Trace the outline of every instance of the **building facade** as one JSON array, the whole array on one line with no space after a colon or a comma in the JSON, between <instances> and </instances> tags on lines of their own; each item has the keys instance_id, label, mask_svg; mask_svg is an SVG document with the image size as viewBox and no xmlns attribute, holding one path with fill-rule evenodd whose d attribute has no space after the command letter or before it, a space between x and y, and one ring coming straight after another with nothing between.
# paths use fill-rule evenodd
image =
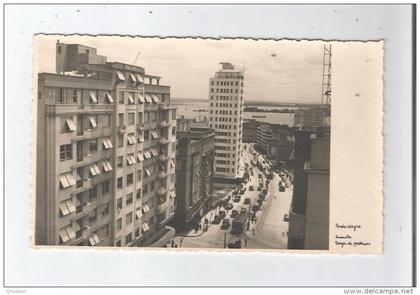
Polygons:
<instances>
[{"instance_id":1,"label":"building facade","mask_svg":"<svg viewBox=\"0 0 420 295\"><path fill-rule=\"evenodd\" d=\"M247 143L256 143L257 141L257 132L258 128L262 123L258 121L254 120L250 120L248 121L244 121L243 124L243 129L242 142Z\"/></svg>"},{"instance_id":2,"label":"building facade","mask_svg":"<svg viewBox=\"0 0 420 295\"><path fill-rule=\"evenodd\" d=\"M294 179L292 203L290 211L288 246L289 249L319 249L324 250L329 249L329 208L330 158L330 132L329 128L320 128L317 132L305 131L297 131L295 135L296 137L296 142L294 154Z\"/></svg>"},{"instance_id":3,"label":"building facade","mask_svg":"<svg viewBox=\"0 0 420 295\"><path fill-rule=\"evenodd\" d=\"M305 129L311 128L315 130L316 128L324 126L326 118L328 117L327 110L324 108L318 107L320 108L303 108L295 110L294 117L294 126L296 127L307 128Z\"/></svg>"},{"instance_id":4,"label":"building facade","mask_svg":"<svg viewBox=\"0 0 420 295\"><path fill-rule=\"evenodd\" d=\"M209 89L209 108L210 128L214 129L216 134L215 141L215 177L222 179L232 180L242 177L240 167L241 148L242 140L242 128L244 101L243 93L244 83L244 75L242 71L235 70L234 66L229 63L221 63L222 69L216 72L214 77L210 78Z\"/></svg>"},{"instance_id":5,"label":"building facade","mask_svg":"<svg viewBox=\"0 0 420 295\"><path fill-rule=\"evenodd\" d=\"M292 152L294 148L294 129L286 125L275 124L261 123L257 130L257 135L255 148L272 159L279 162L284 162L288 161Z\"/></svg>"},{"instance_id":6,"label":"building facade","mask_svg":"<svg viewBox=\"0 0 420 295\"><path fill-rule=\"evenodd\" d=\"M175 179L175 135L176 109L170 107L170 86L159 85L160 77L146 74L144 68L115 62L106 62L106 58L96 55L96 49L76 44L56 43L57 74L40 73L38 77L36 221L35 242L40 245L121 246L147 245L159 238L168 222L174 217Z\"/></svg>"},{"instance_id":7,"label":"building facade","mask_svg":"<svg viewBox=\"0 0 420 295\"><path fill-rule=\"evenodd\" d=\"M191 128L186 130L185 126L188 125L184 120L181 120L177 135L176 174L176 210L175 214L174 225L179 229L187 228L199 223L201 217L211 209L212 202L211 198L213 189L215 133L213 129L205 128Z\"/></svg>"}]
</instances>

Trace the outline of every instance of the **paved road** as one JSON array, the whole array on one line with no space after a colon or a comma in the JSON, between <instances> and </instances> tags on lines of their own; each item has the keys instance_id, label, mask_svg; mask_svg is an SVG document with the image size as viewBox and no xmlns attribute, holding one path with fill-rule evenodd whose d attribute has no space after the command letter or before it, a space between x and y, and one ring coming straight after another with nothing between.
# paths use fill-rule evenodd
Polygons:
<instances>
[{"instance_id":1,"label":"paved road","mask_svg":"<svg viewBox=\"0 0 420 295\"><path fill-rule=\"evenodd\" d=\"M258 211L257 216L257 222L251 225L249 230L240 236L243 247L246 239L247 248L264 249L282 249L287 248L287 239L288 223L283 221L284 214L288 213L290 206L292 192L292 188L286 189L286 192L278 192L278 183L280 178L276 173L274 179L270 182L266 201L264 202L262 210ZM226 238L226 245L230 242L236 241L239 237L230 234L231 226L226 230L220 229L221 223L217 225L213 224L209 227L208 231L193 237L177 237L173 240L179 245L182 238L182 248L224 248ZM251 205L255 203L260 192L257 189L259 182L258 174L262 172L256 167L253 167L254 173L246 185L246 192L242 197L240 202L236 203L231 200L235 210L240 211L242 207L251 208L243 203L246 198L251 199ZM251 164L252 154L248 147L243 153L243 159L245 163ZM212 218L218 210L215 210L206 215L208 219ZM232 218L230 216L231 210L229 210L226 217L232 222ZM250 192L249 187L253 186L254 190ZM261 180L265 183L265 177Z\"/></svg>"}]
</instances>

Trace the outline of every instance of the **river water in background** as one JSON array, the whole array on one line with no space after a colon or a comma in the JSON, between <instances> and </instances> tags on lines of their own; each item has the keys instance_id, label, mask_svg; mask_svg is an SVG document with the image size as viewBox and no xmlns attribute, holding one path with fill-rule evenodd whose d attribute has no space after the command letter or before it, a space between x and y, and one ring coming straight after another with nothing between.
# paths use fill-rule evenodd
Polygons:
<instances>
[{"instance_id":1,"label":"river water in background","mask_svg":"<svg viewBox=\"0 0 420 295\"><path fill-rule=\"evenodd\" d=\"M171 104L177 108L177 117L179 118L183 116L188 119L201 119L208 118L208 101L200 101L194 100L189 102L186 100L182 101L175 101ZM294 113L284 113L262 112L244 112L244 121L250 120L254 120L266 123L277 124L283 124L293 126L294 117ZM252 105L264 109L295 109L292 107L284 107L268 106L264 106Z\"/></svg>"}]
</instances>

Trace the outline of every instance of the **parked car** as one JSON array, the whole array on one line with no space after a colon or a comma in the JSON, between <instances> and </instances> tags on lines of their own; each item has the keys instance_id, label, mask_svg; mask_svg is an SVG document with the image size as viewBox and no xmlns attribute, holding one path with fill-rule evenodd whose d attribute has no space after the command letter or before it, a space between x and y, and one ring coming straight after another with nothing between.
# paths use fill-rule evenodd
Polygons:
<instances>
[{"instance_id":1,"label":"parked car","mask_svg":"<svg viewBox=\"0 0 420 295\"><path fill-rule=\"evenodd\" d=\"M226 212L225 211L221 211L220 210L219 215L222 219L226 217Z\"/></svg>"},{"instance_id":2,"label":"parked car","mask_svg":"<svg viewBox=\"0 0 420 295\"><path fill-rule=\"evenodd\" d=\"M260 209L260 205L255 205L252 207L252 211L255 212L256 212Z\"/></svg>"},{"instance_id":3,"label":"parked car","mask_svg":"<svg viewBox=\"0 0 420 295\"><path fill-rule=\"evenodd\" d=\"M237 203L240 202L241 198L240 196L235 196L233 200L233 202Z\"/></svg>"},{"instance_id":4,"label":"parked car","mask_svg":"<svg viewBox=\"0 0 420 295\"><path fill-rule=\"evenodd\" d=\"M213 220L212 223L213 224L219 224L221 222L222 218L218 215L216 215Z\"/></svg>"},{"instance_id":5,"label":"parked car","mask_svg":"<svg viewBox=\"0 0 420 295\"><path fill-rule=\"evenodd\" d=\"M262 190L262 186L259 186L257 190L260 191Z\"/></svg>"},{"instance_id":6,"label":"parked car","mask_svg":"<svg viewBox=\"0 0 420 295\"><path fill-rule=\"evenodd\" d=\"M285 192L285 187L283 186L279 186L279 192Z\"/></svg>"},{"instance_id":7,"label":"parked car","mask_svg":"<svg viewBox=\"0 0 420 295\"><path fill-rule=\"evenodd\" d=\"M246 205L250 204L251 200L250 198L245 198L244 203Z\"/></svg>"},{"instance_id":8,"label":"parked car","mask_svg":"<svg viewBox=\"0 0 420 295\"><path fill-rule=\"evenodd\" d=\"M224 208L226 209L224 210L231 210L233 207L234 206L230 203L226 204L225 204Z\"/></svg>"},{"instance_id":9,"label":"parked car","mask_svg":"<svg viewBox=\"0 0 420 295\"><path fill-rule=\"evenodd\" d=\"M242 207L240 212L242 213L246 213L247 212L247 208L243 207L243 209Z\"/></svg>"},{"instance_id":10,"label":"parked car","mask_svg":"<svg viewBox=\"0 0 420 295\"><path fill-rule=\"evenodd\" d=\"M221 229L228 229L230 226L230 220L228 219L224 219L221 226Z\"/></svg>"},{"instance_id":11,"label":"parked car","mask_svg":"<svg viewBox=\"0 0 420 295\"><path fill-rule=\"evenodd\" d=\"M287 214L285 214L283 219L285 222L289 222L290 218L291 217Z\"/></svg>"},{"instance_id":12,"label":"parked car","mask_svg":"<svg viewBox=\"0 0 420 295\"><path fill-rule=\"evenodd\" d=\"M249 191L254 191L254 186L249 186Z\"/></svg>"},{"instance_id":13,"label":"parked car","mask_svg":"<svg viewBox=\"0 0 420 295\"><path fill-rule=\"evenodd\" d=\"M236 210L232 210L231 214L231 218L235 218L238 214L238 211Z\"/></svg>"},{"instance_id":14,"label":"parked car","mask_svg":"<svg viewBox=\"0 0 420 295\"><path fill-rule=\"evenodd\" d=\"M241 248L241 241L239 240L232 243L229 243L228 246L228 248Z\"/></svg>"}]
</instances>

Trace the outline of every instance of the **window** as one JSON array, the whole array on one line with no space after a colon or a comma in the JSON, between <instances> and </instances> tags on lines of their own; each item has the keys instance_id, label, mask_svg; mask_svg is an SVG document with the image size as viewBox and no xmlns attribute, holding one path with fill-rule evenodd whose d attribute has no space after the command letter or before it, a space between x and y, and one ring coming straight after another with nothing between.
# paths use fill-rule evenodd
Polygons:
<instances>
[{"instance_id":1,"label":"window","mask_svg":"<svg viewBox=\"0 0 420 295\"><path fill-rule=\"evenodd\" d=\"M155 183L153 180L149 185L150 192L151 190L152 192L155 188Z\"/></svg>"},{"instance_id":2,"label":"window","mask_svg":"<svg viewBox=\"0 0 420 295\"><path fill-rule=\"evenodd\" d=\"M127 181L127 186L132 185L134 181L134 177L133 173L127 175L127 179L126 183Z\"/></svg>"},{"instance_id":3,"label":"window","mask_svg":"<svg viewBox=\"0 0 420 295\"><path fill-rule=\"evenodd\" d=\"M55 100L56 104L65 104L66 102L66 89L62 88L59 88L55 89Z\"/></svg>"},{"instance_id":4,"label":"window","mask_svg":"<svg viewBox=\"0 0 420 295\"><path fill-rule=\"evenodd\" d=\"M105 95L105 101L109 103L113 103L114 101L113 97L112 96L109 92L106 92Z\"/></svg>"},{"instance_id":5,"label":"window","mask_svg":"<svg viewBox=\"0 0 420 295\"><path fill-rule=\"evenodd\" d=\"M120 189L123 187L123 177L119 177L117 180L117 188Z\"/></svg>"},{"instance_id":6,"label":"window","mask_svg":"<svg viewBox=\"0 0 420 295\"><path fill-rule=\"evenodd\" d=\"M172 120L176 120L176 110L173 110L172 113Z\"/></svg>"},{"instance_id":7,"label":"window","mask_svg":"<svg viewBox=\"0 0 420 295\"><path fill-rule=\"evenodd\" d=\"M119 104L124 104L124 92L123 91L119 91L118 93L119 99Z\"/></svg>"},{"instance_id":8,"label":"window","mask_svg":"<svg viewBox=\"0 0 420 295\"><path fill-rule=\"evenodd\" d=\"M131 233L129 234L125 237L125 243L128 244L132 241L132 234Z\"/></svg>"},{"instance_id":9,"label":"window","mask_svg":"<svg viewBox=\"0 0 420 295\"><path fill-rule=\"evenodd\" d=\"M110 192L109 187L109 181L106 181L102 183L102 195L104 195Z\"/></svg>"},{"instance_id":10,"label":"window","mask_svg":"<svg viewBox=\"0 0 420 295\"><path fill-rule=\"evenodd\" d=\"M138 112L138 123L143 123L143 113L142 112Z\"/></svg>"},{"instance_id":11,"label":"window","mask_svg":"<svg viewBox=\"0 0 420 295\"><path fill-rule=\"evenodd\" d=\"M89 119L90 126L91 128L95 128L99 127L97 125L97 116L90 116Z\"/></svg>"},{"instance_id":12,"label":"window","mask_svg":"<svg viewBox=\"0 0 420 295\"><path fill-rule=\"evenodd\" d=\"M92 152L96 152L98 149L97 139L93 139L95 140L90 140L89 143L89 151Z\"/></svg>"},{"instance_id":13,"label":"window","mask_svg":"<svg viewBox=\"0 0 420 295\"><path fill-rule=\"evenodd\" d=\"M132 212L131 212L127 214L126 215L126 225L131 224L132 222ZM128 241L131 242L131 241L132 240ZM127 240L126 243L128 243Z\"/></svg>"},{"instance_id":14,"label":"window","mask_svg":"<svg viewBox=\"0 0 420 295\"><path fill-rule=\"evenodd\" d=\"M133 202L133 193L131 193L127 195L126 198L126 205L131 205Z\"/></svg>"},{"instance_id":15,"label":"window","mask_svg":"<svg viewBox=\"0 0 420 295\"><path fill-rule=\"evenodd\" d=\"M117 221L117 230L121 230L122 228L122 220L120 217Z\"/></svg>"},{"instance_id":16,"label":"window","mask_svg":"<svg viewBox=\"0 0 420 295\"><path fill-rule=\"evenodd\" d=\"M149 140L149 130L145 130L144 133L144 140Z\"/></svg>"},{"instance_id":17,"label":"window","mask_svg":"<svg viewBox=\"0 0 420 295\"><path fill-rule=\"evenodd\" d=\"M149 122L149 116L150 118L149 112L145 112L144 115L145 116L144 121L145 123Z\"/></svg>"},{"instance_id":18,"label":"window","mask_svg":"<svg viewBox=\"0 0 420 295\"><path fill-rule=\"evenodd\" d=\"M124 126L124 113L119 113L118 116L118 125L120 126Z\"/></svg>"},{"instance_id":19,"label":"window","mask_svg":"<svg viewBox=\"0 0 420 295\"><path fill-rule=\"evenodd\" d=\"M135 123L135 113L128 113L128 125L134 125Z\"/></svg>"},{"instance_id":20,"label":"window","mask_svg":"<svg viewBox=\"0 0 420 295\"><path fill-rule=\"evenodd\" d=\"M89 200L92 201L96 200L97 196L97 186L95 186L90 189L89 190Z\"/></svg>"},{"instance_id":21,"label":"window","mask_svg":"<svg viewBox=\"0 0 420 295\"><path fill-rule=\"evenodd\" d=\"M61 133L70 133L76 130L76 126L73 120L72 121L72 117L66 117L61 119L61 127L62 125Z\"/></svg>"},{"instance_id":22,"label":"window","mask_svg":"<svg viewBox=\"0 0 420 295\"><path fill-rule=\"evenodd\" d=\"M172 135L175 136L176 134L176 126L173 126L172 129Z\"/></svg>"},{"instance_id":23,"label":"window","mask_svg":"<svg viewBox=\"0 0 420 295\"><path fill-rule=\"evenodd\" d=\"M102 120L101 125L104 127L109 127L110 125L111 119L111 115L107 114L103 115L102 116Z\"/></svg>"},{"instance_id":24,"label":"window","mask_svg":"<svg viewBox=\"0 0 420 295\"><path fill-rule=\"evenodd\" d=\"M137 190L136 194L136 198L137 200L141 199L141 196L142 192L140 188L139 190Z\"/></svg>"},{"instance_id":25,"label":"window","mask_svg":"<svg viewBox=\"0 0 420 295\"><path fill-rule=\"evenodd\" d=\"M149 119L151 122L155 122L156 120L156 116L157 118L156 113L157 112L150 112L149 115L150 116Z\"/></svg>"},{"instance_id":26,"label":"window","mask_svg":"<svg viewBox=\"0 0 420 295\"><path fill-rule=\"evenodd\" d=\"M72 160L72 144L66 144L64 145L60 145L60 161Z\"/></svg>"},{"instance_id":27,"label":"window","mask_svg":"<svg viewBox=\"0 0 420 295\"><path fill-rule=\"evenodd\" d=\"M117 134L118 147L123 147L123 143L124 135L122 134Z\"/></svg>"},{"instance_id":28,"label":"window","mask_svg":"<svg viewBox=\"0 0 420 295\"><path fill-rule=\"evenodd\" d=\"M148 185L146 185L148 184L144 185L143 190L143 194L147 194L148 192Z\"/></svg>"},{"instance_id":29,"label":"window","mask_svg":"<svg viewBox=\"0 0 420 295\"><path fill-rule=\"evenodd\" d=\"M90 91L89 95L90 99L90 103L97 104L98 102L97 95L97 91Z\"/></svg>"},{"instance_id":30,"label":"window","mask_svg":"<svg viewBox=\"0 0 420 295\"><path fill-rule=\"evenodd\" d=\"M118 164L116 165L120 168L124 167L123 166L123 156L118 156L117 161Z\"/></svg>"},{"instance_id":31,"label":"window","mask_svg":"<svg viewBox=\"0 0 420 295\"><path fill-rule=\"evenodd\" d=\"M73 103L77 103L78 97L78 91L77 89L73 89L72 94L73 99Z\"/></svg>"},{"instance_id":32,"label":"window","mask_svg":"<svg viewBox=\"0 0 420 295\"><path fill-rule=\"evenodd\" d=\"M127 94L128 99L128 103L130 104L134 104L135 103L133 95L130 93Z\"/></svg>"}]
</instances>

